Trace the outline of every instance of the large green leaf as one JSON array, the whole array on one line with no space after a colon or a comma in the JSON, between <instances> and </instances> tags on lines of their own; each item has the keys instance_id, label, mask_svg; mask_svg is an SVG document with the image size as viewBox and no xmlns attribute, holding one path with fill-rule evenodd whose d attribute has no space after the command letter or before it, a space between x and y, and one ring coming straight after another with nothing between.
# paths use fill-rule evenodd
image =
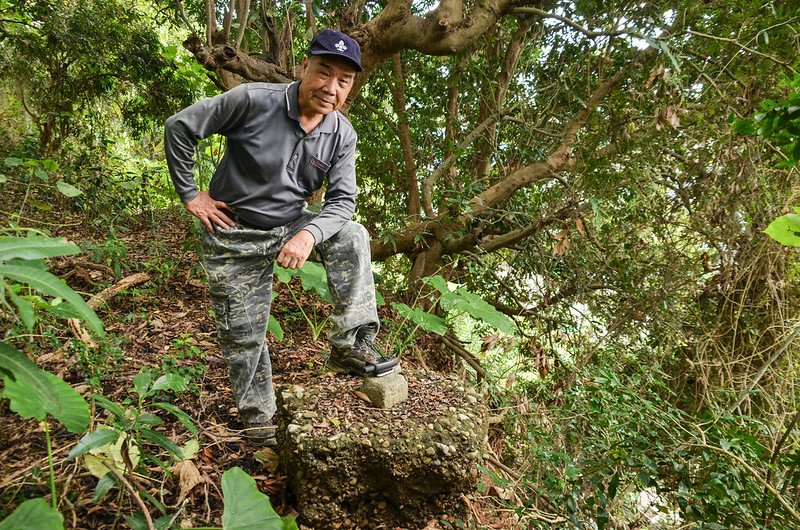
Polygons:
<instances>
[{"instance_id":1,"label":"large green leaf","mask_svg":"<svg viewBox=\"0 0 800 530\"><path fill-rule=\"evenodd\" d=\"M278 529L297 530L297 526L293 518L287 516L282 518L274 511L267 496L259 491L254 479L238 467L226 471L223 475L222 482L224 505L222 520L224 530L269 530Z\"/></svg>"},{"instance_id":2,"label":"large green leaf","mask_svg":"<svg viewBox=\"0 0 800 530\"><path fill-rule=\"evenodd\" d=\"M169 390L179 393L187 390L188 386L185 377L179 374L173 373L168 373L161 376L154 382L152 387L147 395L151 395L158 391Z\"/></svg>"},{"instance_id":3,"label":"large green leaf","mask_svg":"<svg viewBox=\"0 0 800 530\"><path fill-rule=\"evenodd\" d=\"M0 342L0 364L3 368L2 375L5 386L2 395L10 400L10 408L22 417L43 420L48 412L61 423L72 433L82 433L89 425L89 405L82 397L64 381L52 374L39 368L22 353L5 343Z\"/></svg>"},{"instance_id":4,"label":"large green leaf","mask_svg":"<svg viewBox=\"0 0 800 530\"><path fill-rule=\"evenodd\" d=\"M63 519L60 513L41 498L29 499L23 503L8 517L0 523L0 530L63 530Z\"/></svg>"},{"instance_id":5,"label":"large green leaf","mask_svg":"<svg viewBox=\"0 0 800 530\"><path fill-rule=\"evenodd\" d=\"M0 276L5 276L19 282L27 285L42 293L62 298L73 306L79 312L81 316L98 335L104 335L103 324L94 312L81 297L61 280L49 272L25 265L15 264L0 264Z\"/></svg>"},{"instance_id":6,"label":"large green leaf","mask_svg":"<svg viewBox=\"0 0 800 530\"><path fill-rule=\"evenodd\" d=\"M307 291L313 291L320 295L325 301L333 303L328 292L326 271L323 267L315 263L307 261L299 271L303 289Z\"/></svg>"},{"instance_id":7,"label":"large green leaf","mask_svg":"<svg viewBox=\"0 0 800 530\"><path fill-rule=\"evenodd\" d=\"M444 335L448 332L448 327L444 319L434 314L429 313L422 310L418 307L411 308L405 304L401 303L391 303L392 307L403 317L413 322L422 328L427 331L433 332L439 335Z\"/></svg>"},{"instance_id":8,"label":"large green leaf","mask_svg":"<svg viewBox=\"0 0 800 530\"><path fill-rule=\"evenodd\" d=\"M0 262L14 259L35 260L58 256L77 254L81 252L80 248L76 245L62 238L51 238L40 236L33 236L25 238L10 236L0 236Z\"/></svg>"},{"instance_id":9,"label":"large green leaf","mask_svg":"<svg viewBox=\"0 0 800 530\"><path fill-rule=\"evenodd\" d=\"M427 284L441 293L440 303L443 309L460 313L467 313L474 318L483 322L507 334L514 334L515 330L514 322L507 316L501 313L478 295L462 287L457 288L455 292L451 291L447 281L439 275L435 275L422 280Z\"/></svg>"},{"instance_id":10,"label":"large green leaf","mask_svg":"<svg viewBox=\"0 0 800 530\"><path fill-rule=\"evenodd\" d=\"M187 413L177 406L173 404L162 402L157 402L152 404L152 406L162 409L172 414L191 432L196 436L199 436L199 431L192 419Z\"/></svg>"},{"instance_id":11,"label":"large green leaf","mask_svg":"<svg viewBox=\"0 0 800 530\"><path fill-rule=\"evenodd\" d=\"M513 321L507 316L501 313L478 295L463 288L459 288L456 293L457 297L452 300L452 308L458 311L465 311L474 318L480 320L504 333L510 334L514 334L515 328Z\"/></svg>"},{"instance_id":12,"label":"large green leaf","mask_svg":"<svg viewBox=\"0 0 800 530\"><path fill-rule=\"evenodd\" d=\"M783 245L792 246L800 246L800 216L797 213L784 215L772 221L764 232L769 236Z\"/></svg>"},{"instance_id":13,"label":"large green leaf","mask_svg":"<svg viewBox=\"0 0 800 530\"><path fill-rule=\"evenodd\" d=\"M70 452L67 458L70 459L80 456L94 449L107 445L115 443L119 437L119 433L112 429L108 429L102 428L86 434Z\"/></svg>"}]
</instances>

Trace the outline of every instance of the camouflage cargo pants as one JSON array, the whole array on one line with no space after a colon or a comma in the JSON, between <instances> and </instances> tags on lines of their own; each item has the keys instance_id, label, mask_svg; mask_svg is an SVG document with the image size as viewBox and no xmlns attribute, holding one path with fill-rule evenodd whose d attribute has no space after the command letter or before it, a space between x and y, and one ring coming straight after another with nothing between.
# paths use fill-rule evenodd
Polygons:
<instances>
[{"instance_id":1,"label":"camouflage cargo pants","mask_svg":"<svg viewBox=\"0 0 800 530\"><path fill-rule=\"evenodd\" d=\"M250 229L239 224L228 230L217 229L212 233L203 230L202 253L209 280L209 288L217 325L219 343L228 364L235 401L242 420L247 423L268 423L276 410L271 364L266 336L271 304L274 262L284 244L305 226L317 214L306 211L297 220L287 225L267 230ZM379 327L370 257L369 235L361 224L350 221L334 236L314 248L311 259L321 262L327 272L328 288L334 304L330 319L333 328L330 334L331 344L340 347L353 346L357 330L368 329L369 338L373 338Z\"/></svg>"}]
</instances>

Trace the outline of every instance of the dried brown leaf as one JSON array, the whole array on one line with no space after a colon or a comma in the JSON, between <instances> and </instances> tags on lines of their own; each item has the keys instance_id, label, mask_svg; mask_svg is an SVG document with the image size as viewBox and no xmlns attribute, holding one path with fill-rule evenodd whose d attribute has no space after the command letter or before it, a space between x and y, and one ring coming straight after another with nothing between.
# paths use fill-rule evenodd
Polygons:
<instances>
[{"instance_id":1,"label":"dried brown leaf","mask_svg":"<svg viewBox=\"0 0 800 530\"><path fill-rule=\"evenodd\" d=\"M279 464L280 459L278 454L270 448L262 448L253 455L264 467L267 470L271 473L275 473Z\"/></svg>"},{"instance_id":2,"label":"dried brown leaf","mask_svg":"<svg viewBox=\"0 0 800 530\"><path fill-rule=\"evenodd\" d=\"M179 497L175 505L180 505L195 486L199 484L203 483L203 479L195 464L190 460L184 460L177 463L170 468L171 473L179 479L180 489Z\"/></svg>"},{"instance_id":3,"label":"dried brown leaf","mask_svg":"<svg viewBox=\"0 0 800 530\"><path fill-rule=\"evenodd\" d=\"M582 219L578 218L577 220L576 218L576 227L578 231L582 236L586 236L586 229L584 223Z\"/></svg>"},{"instance_id":4,"label":"dried brown leaf","mask_svg":"<svg viewBox=\"0 0 800 530\"><path fill-rule=\"evenodd\" d=\"M372 403L370 399L367 395L362 392L357 390L353 390L353 394L360 399L364 401L369 404L373 404Z\"/></svg>"},{"instance_id":5,"label":"dried brown leaf","mask_svg":"<svg viewBox=\"0 0 800 530\"><path fill-rule=\"evenodd\" d=\"M560 256L564 255L569 247L569 239L568 237L569 231L566 229L560 231L554 236L557 241L556 245L554 246L553 253L554 256Z\"/></svg>"}]
</instances>

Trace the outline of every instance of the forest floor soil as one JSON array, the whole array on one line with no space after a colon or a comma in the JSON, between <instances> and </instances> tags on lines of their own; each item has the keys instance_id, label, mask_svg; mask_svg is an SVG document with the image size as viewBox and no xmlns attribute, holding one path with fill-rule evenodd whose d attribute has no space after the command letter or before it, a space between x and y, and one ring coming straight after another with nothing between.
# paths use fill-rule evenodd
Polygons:
<instances>
[{"instance_id":1,"label":"forest floor soil","mask_svg":"<svg viewBox=\"0 0 800 530\"><path fill-rule=\"evenodd\" d=\"M195 391L177 394L172 401L193 419L199 428L200 448L194 461L202 479L179 503L180 489L177 477L170 477L156 463L148 464L148 476L139 476L137 486L164 505L170 516L181 511L175 522L220 526L223 503L220 487L222 472L237 466L252 476L280 515L297 515L292 495L271 450L254 447L242 436L229 384L226 364L218 347L202 265L195 248L196 236L184 211L170 210L119 224L110 238L108 227L73 219L53 228L52 235L69 239L84 248L83 254L50 260L50 270L84 295L101 291L122 277L144 271L152 277L149 281L120 293L97 311L106 326L108 338L100 350L83 347L63 320L41 324L30 336L13 341L15 346L31 355L40 367L58 375L87 396L94 391L119 404L134 399L132 379L145 367L158 374L168 358L171 369L194 375ZM113 489L100 503L92 502L97 481L80 461L65 458L79 438L50 420L60 509L68 529L128 528L125 517L139 510L131 496ZM270 338L275 386L304 385L322 371L328 346L324 332L315 340L294 299L307 310L313 306L318 314L327 314L329 307L317 296L304 291L296 278L293 297L284 283L275 282L272 308L286 335L281 341ZM5 516L25 499L49 495L46 446L43 425L10 412L7 401L0 401L0 515ZM417 352L402 359L404 366L437 370L444 373L454 370L451 355L429 355L440 350L432 338L424 337L413 346ZM496 509L494 501L483 502L477 492L475 498L466 500L475 519L490 528L511 528L508 517ZM191 438L191 433L170 415L163 415L159 431L181 446ZM388 306L380 308L382 320L395 318ZM166 462L168 454L152 446L147 448ZM104 418L97 410L93 421L100 424Z\"/></svg>"}]
</instances>

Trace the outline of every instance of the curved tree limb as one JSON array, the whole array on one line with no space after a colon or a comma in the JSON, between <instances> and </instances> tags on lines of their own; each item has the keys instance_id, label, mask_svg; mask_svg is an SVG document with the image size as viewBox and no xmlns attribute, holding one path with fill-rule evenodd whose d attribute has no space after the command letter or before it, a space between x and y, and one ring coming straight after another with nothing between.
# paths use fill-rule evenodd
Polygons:
<instances>
[{"instance_id":1,"label":"curved tree limb","mask_svg":"<svg viewBox=\"0 0 800 530\"><path fill-rule=\"evenodd\" d=\"M211 47L204 46L202 42L195 36L191 36L183 42L183 46L194 55L197 60L208 70L217 71L223 69L231 73L239 75L251 81L275 82L284 83L293 81L289 74L280 70L273 64L255 59L244 52L230 45L218 45Z\"/></svg>"},{"instance_id":2,"label":"curved tree limb","mask_svg":"<svg viewBox=\"0 0 800 530\"><path fill-rule=\"evenodd\" d=\"M631 65L620 69L597 88L591 95L582 109L576 113L562 130L562 143L544 160L524 167L473 198L470 202L473 208L469 214L464 214L462 218L478 216L483 212L509 199L514 192L548 176L565 169L571 160L571 151L580 130L585 124L591 114L598 106L602 100L622 83L635 68L631 68L645 62L657 53L656 48L650 47L643 51L633 60Z\"/></svg>"}]
</instances>

